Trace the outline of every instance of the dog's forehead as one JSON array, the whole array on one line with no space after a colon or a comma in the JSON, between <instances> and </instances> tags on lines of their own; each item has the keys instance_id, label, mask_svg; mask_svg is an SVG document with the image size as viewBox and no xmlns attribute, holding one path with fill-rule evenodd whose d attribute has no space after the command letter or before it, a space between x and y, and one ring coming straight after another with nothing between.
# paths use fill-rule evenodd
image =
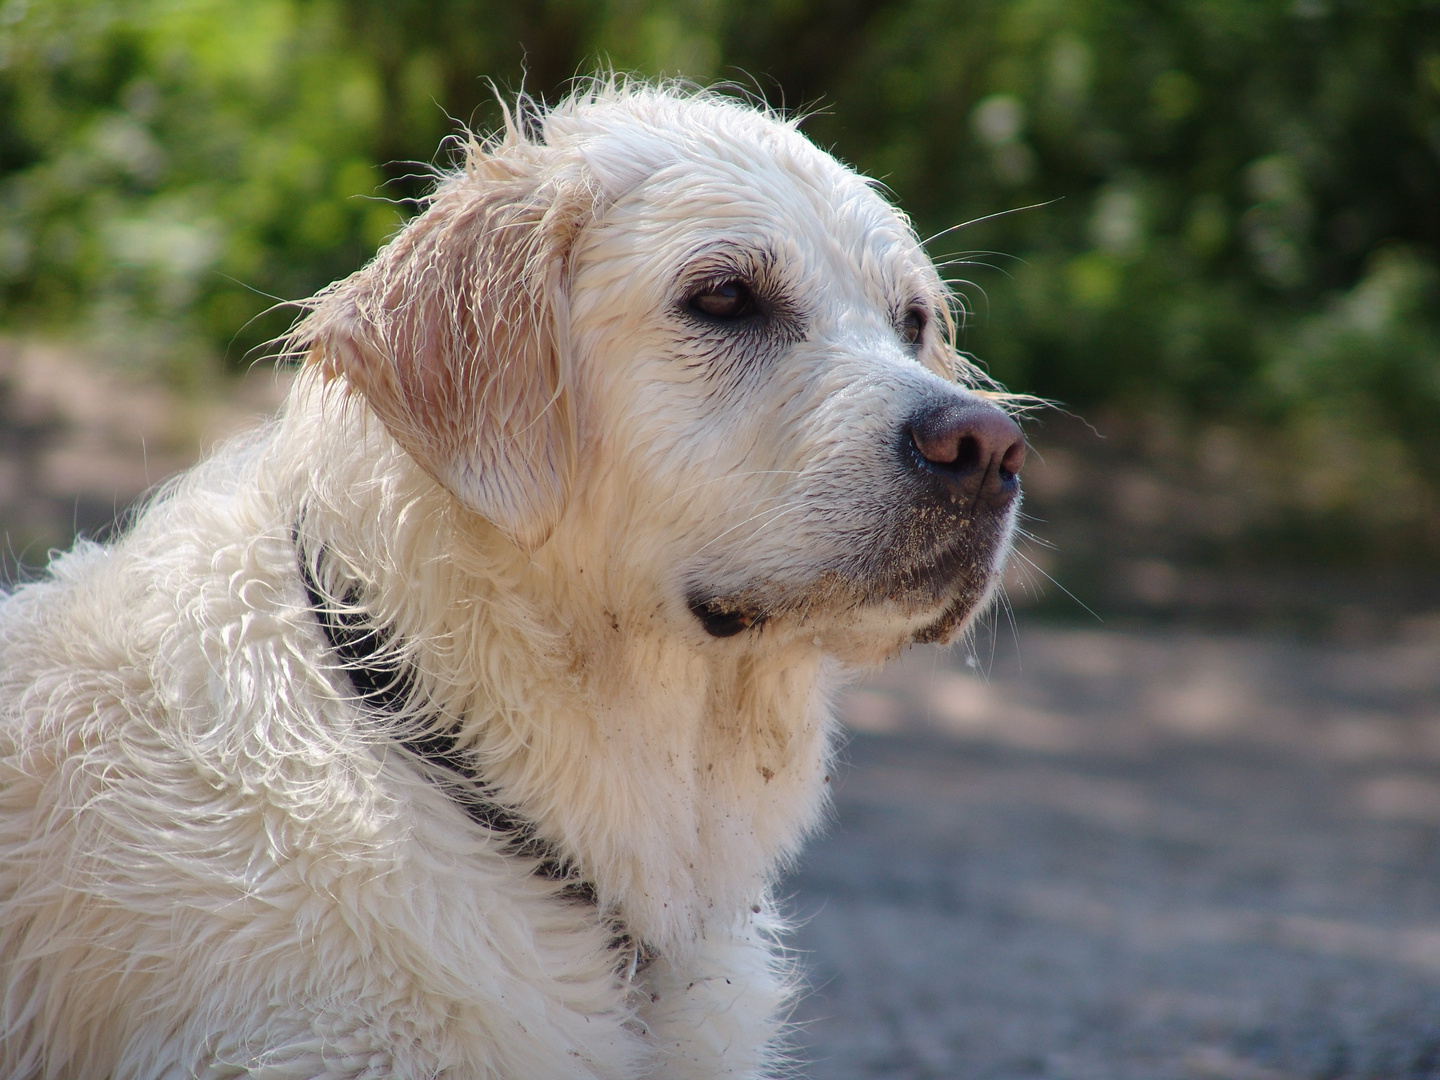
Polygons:
<instances>
[{"instance_id":1,"label":"dog's forehead","mask_svg":"<svg viewBox=\"0 0 1440 1080\"><path fill-rule=\"evenodd\" d=\"M817 256L843 259L872 277L929 279L933 272L905 218L876 191L872 183L815 146L789 121L728 100L703 97L689 99L636 97L596 103L564 120L550 136L577 146L587 170L604 194L609 222L644 222L647 231L689 232L684 248L704 247L709 240L765 245L783 237L789 247Z\"/></svg>"},{"instance_id":2,"label":"dog's forehead","mask_svg":"<svg viewBox=\"0 0 1440 1080\"><path fill-rule=\"evenodd\" d=\"M838 172L849 172L803 137L791 120L708 93L685 97L648 90L620 91L569 101L546 118L544 136L549 145L567 145L577 149L588 171L611 201L620 200L648 179L670 166L685 161L761 158L787 162L797 169L815 172L827 167Z\"/></svg>"}]
</instances>

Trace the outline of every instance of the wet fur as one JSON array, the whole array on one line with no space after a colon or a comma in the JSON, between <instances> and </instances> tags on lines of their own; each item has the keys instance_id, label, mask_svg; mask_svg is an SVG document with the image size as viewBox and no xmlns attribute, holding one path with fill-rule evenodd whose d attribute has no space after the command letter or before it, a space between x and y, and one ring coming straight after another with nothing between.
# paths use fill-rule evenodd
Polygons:
<instances>
[{"instance_id":1,"label":"wet fur","mask_svg":"<svg viewBox=\"0 0 1440 1080\"><path fill-rule=\"evenodd\" d=\"M946 292L906 223L866 182L808 144L786 120L711 94L601 82L550 113L530 112L488 143L470 142L426 209L364 269L314 299L291 344L305 364L281 417L170 485L112 547L82 543L0 605L0 1077L756 1077L779 1068L788 976L770 887L823 811L833 724L828 697L843 668L880 660L910 641L953 638L986 599L1003 560L1013 514L916 503L895 449L906 411L969 373L948 343ZM455 730L479 775L594 887L599 906L576 902L467 817L451 793L396 744L396 728ZM384 630L386 660L404 667L412 689L396 716L361 709L310 608L297 567L304 558L328 594ZM732 275L769 276L766 320L746 339L687 315L686 292ZM616 920L659 957L630 978L612 947ZM927 337L912 351L895 336L897 313L920 301L933 313ZM708 604L745 624L724 637L694 608Z\"/></svg>"}]
</instances>

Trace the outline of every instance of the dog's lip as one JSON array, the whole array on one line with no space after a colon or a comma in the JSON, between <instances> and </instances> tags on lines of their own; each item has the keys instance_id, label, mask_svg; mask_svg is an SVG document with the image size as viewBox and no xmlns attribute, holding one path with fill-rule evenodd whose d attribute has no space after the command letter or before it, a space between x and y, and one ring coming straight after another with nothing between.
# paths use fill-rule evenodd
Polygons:
<instances>
[{"instance_id":1,"label":"dog's lip","mask_svg":"<svg viewBox=\"0 0 1440 1080\"><path fill-rule=\"evenodd\" d=\"M962 623L980 606L988 591L989 581L985 587L956 596L941 611L938 617L923 625L911 634L910 641L916 644L942 644L948 641L956 628Z\"/></svg>"},{"instance_id":2,"label":"dog's lip","mask_svg":"<svg viewBox=\"0 0 1440 1080\"><path fill-rule=\"evenodd\" d=\"M768 616L756 605L732 600L722 596L705 596L701 594L692 594L686 603L692 613L700 622L708 634L716 638L727 638L763 625Z\"/></svg>"},{"instance_id":3,"label":"dog's lip","mask_svg":"<svg viewBox=\"0 0 1440 1080\"><path fill-rule=\"evenodd\" d=\"M818 615L832 620L869 609L888 608L909 623L923 625L913 640L939 640L984 602L1003 565L1010 529L1018 510L1016 501L1001 506L942 503L919 500L901 522L888 529L883 543L869 552L830 565L810 567L801 580L753 580L721 584L711 581L700 567L684 587L683 602L710 637L724 639L762 628L772 621L798 615L803 623Z\"/></svg>"},{"instance_id":4,"label":"dog's lip","mask_svg":"<svg viewBox=\"0 0 1440 1080\"><path fill-rule=\"evenodd\" d=\"M949 543L939 544L923 558L913 560L874 582L871 587L876 593L898 599L902 597L929 597L938 605L947 605L953 598L956 585L962 585L975 576L989 576L987 564L993 560L995 543L976 542L976 538L965 531Z\"/></svg>"},{"instance_id":5,"label":"dog's lip","mask_svg":"<svg viewBox=\"0 0 1440 1080\"><path fill-rule=\"evenodd\" d=\"M893 572L881 575L823 572L804 587L755 584L732 590L693 588L686 595L685 604L709 636L722 640L764 627L772 618L786 614L855 611L892 603L909 612L908 618L930 618L914 640L939 640L946 634L942 627L952 626L980 604L998 573L997 545L1004 542L996 538L979 539L966 531L943 546Z\"/></svg>"},{"instance_id":6,"label":"dog's lip","mask_svg":"<svg viewBox=\"0 0 1440 1080\"><path fill-rule=\"evenodd\" d=\"M868 590L879 596L910 601L920 607L942 608L975 580L987 580L999 571L1017 508L1014 502L999 508L982 505L932 504L911 520L920 527L896 530L893 542L883 551L883 561L873 574L865 575Z\"/></svg>"}]
</instances>

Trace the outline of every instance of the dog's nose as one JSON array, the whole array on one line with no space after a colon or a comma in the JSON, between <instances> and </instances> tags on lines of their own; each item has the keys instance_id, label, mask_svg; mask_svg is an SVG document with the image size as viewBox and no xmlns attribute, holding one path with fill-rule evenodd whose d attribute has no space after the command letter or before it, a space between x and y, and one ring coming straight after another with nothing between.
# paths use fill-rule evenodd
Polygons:
<instances>
[{"instance_id":1,"label":"dog's nose","mask_svg":"<svg viewBox=\"0 0 1440 1080\"><path fill-rule=\"evenodd\" d=\"M1000 409L980 401L939 403L928 407L909 423L909 437L919 458L917 467L940 480L955 501L980 502L997 510L1019 493L1018 475L1027 454L1026 442L1017 424Z\"/></svg>"}]
</instances>

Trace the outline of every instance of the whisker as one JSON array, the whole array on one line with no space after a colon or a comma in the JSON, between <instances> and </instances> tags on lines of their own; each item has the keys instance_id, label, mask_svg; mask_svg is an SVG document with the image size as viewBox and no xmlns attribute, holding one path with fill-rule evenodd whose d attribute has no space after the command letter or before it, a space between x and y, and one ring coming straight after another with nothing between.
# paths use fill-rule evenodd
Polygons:
<instances>
[{"instance_id":1,"label":"whisker","mask_svg":"<svg viewBox=\"0 0 1440 1080\"><path fill-rule=\"evenodd\" d=\"M1056 579L1023 553L1014 549L1013 554L1022 560L1059 589L1068 597L1099 622L1103 624L1105 620L1071 592Z\"/></svg>"},{"instance_id":2,"label":"whisker","mask_svg":"<svg viewBox=\"0 0 1440 1080\"><path fill-rule=\"evenodd\" d=\"M927 246L942 237L964 228L1019 213L1052 205L1061 200L1057 198L1025 206L1012 208L986 215L953 225L923 240L921 244Z\"/></svg>"},{"instance_id":3,"label":"whisker","mask_svg":"<svg viewBox=\"0 0 1440 1080\"><path fill-rule=\"evenodd\" d=\"M747 544L757 539L763 531L787 515L804 509L799 506L790 506L782 508L755 528L746 539ZM753 521L762 515L756 514L747 520Z\"/></svg>"},{"instance_id":4,"label":"whisker","mask_svg":"<svg viewBox=\"0 0 1440 1080\"><path fill-rule=\"evenodd\" d=\"M700 554L713 544L739 529L762 517L766 511L760 511L726 529L712 538L695 551L695 555ZM801 508L797 506L784 508L779 512L781 515ZM749 539L754 539L758 532L752 533Z\"/></svg>"},{"instance_id":5,"label":"whisker","mask_svg":"<svg viewBox=\"0 0 1440 1080\"><path fill-rule=\"evenodd\" d=\"M1017 662L1017 671L1023 676L1023 662L1016 613L1007 590L1002 580L997 590L997 598L1005 613L1011 632L1012 639L1016 648Z\"/></svg>"},{"instance_id":6,"label":"whisker","mask_svg":"<svg viewBox=\"0 0 1440 1080\"><path fill-rule=\"evenodd\" d=\"M1024 257L1001 251L982 249L969 250L953 252L947 255L938 257L933 263L940 267L962 263L977 256L992 256L1021 263L1028 262Z\"/></svg>"},{"instance_id":7,"label":"whisker","mask_svg":"<svg viewBox=\"0 0 1440 1080\"><path fill-rule=\"evenodd\" d=\"M1055 551L1059 550L1058 546L1054 543L1017 526L1015 530L1016 535L1028 542L1049 550Z\"/></svg>"}]
</instances>

